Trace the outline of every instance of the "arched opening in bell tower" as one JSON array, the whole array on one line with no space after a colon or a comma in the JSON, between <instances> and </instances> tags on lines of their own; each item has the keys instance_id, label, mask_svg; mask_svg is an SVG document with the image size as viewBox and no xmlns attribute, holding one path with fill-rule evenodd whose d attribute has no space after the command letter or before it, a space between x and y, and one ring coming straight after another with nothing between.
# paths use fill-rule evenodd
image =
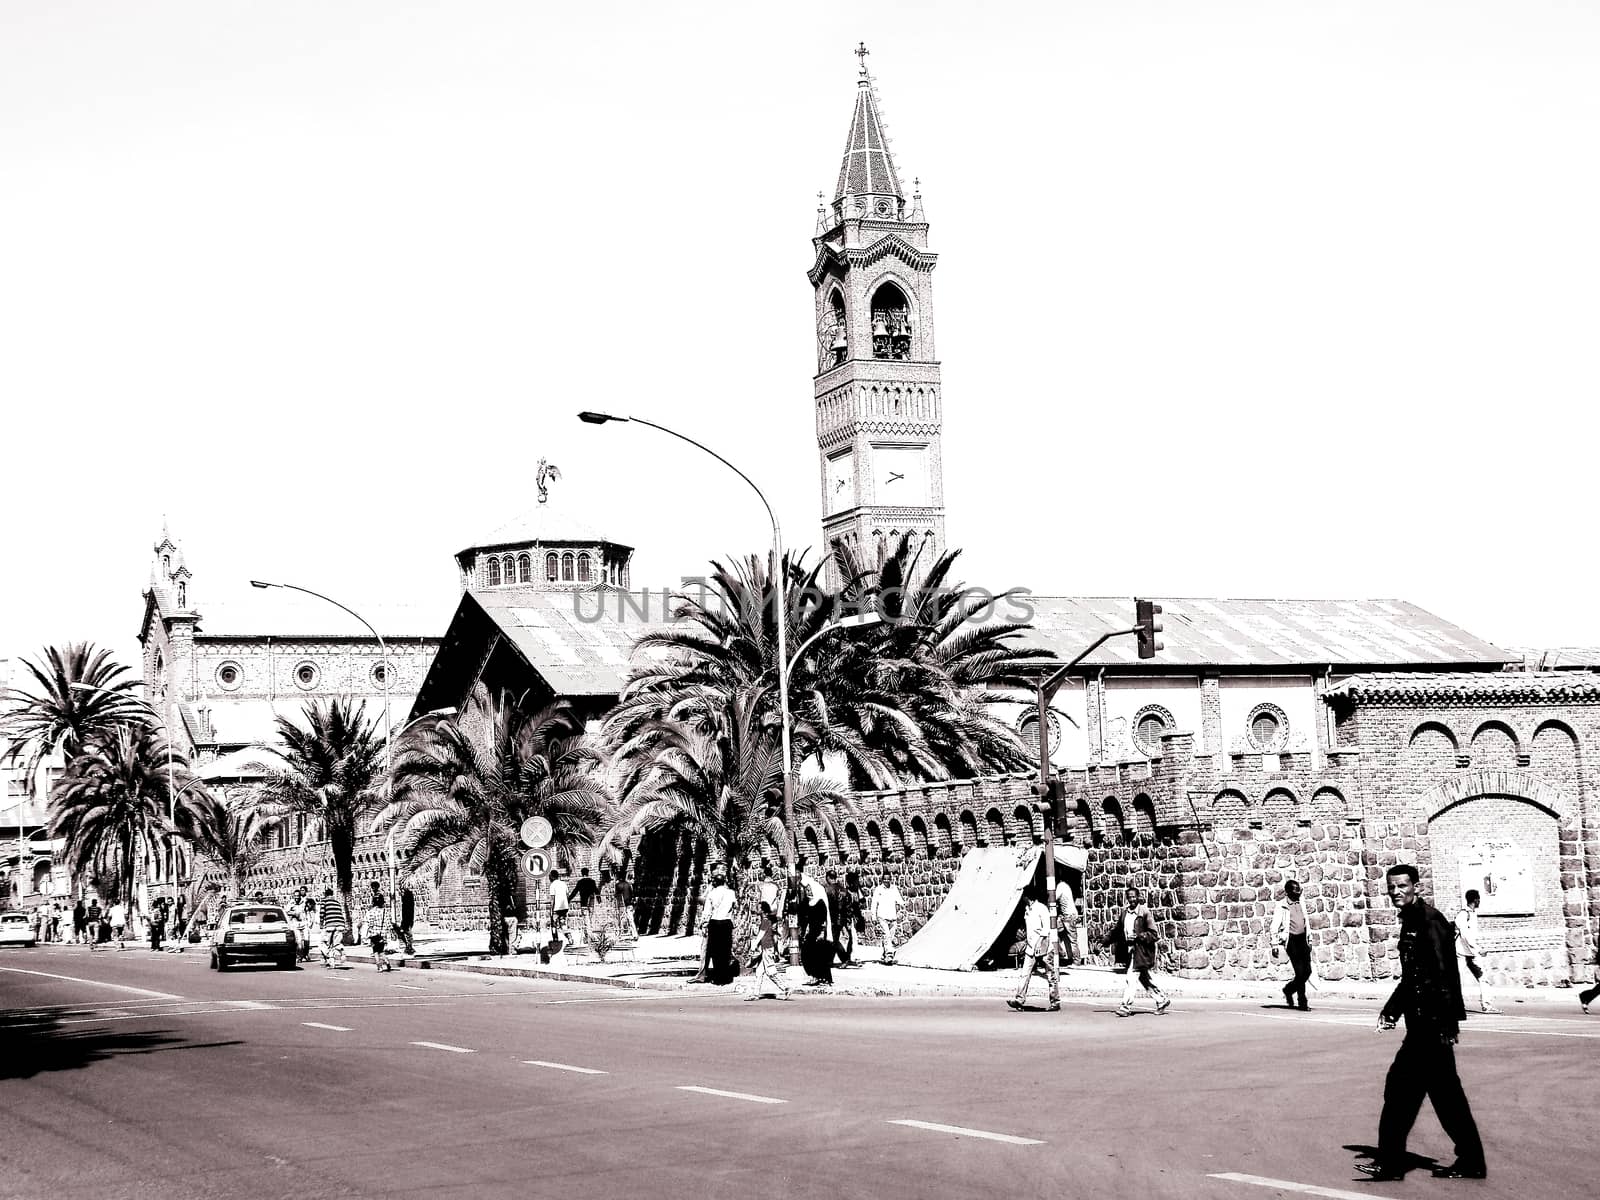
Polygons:
<instances>
[{"instance_id":1,"label":"arched opening in bell tower","mask_svg":"<svg viewBox=\"0 0 1600 1200\"><path fill-rule=\"evenodd\" d=\"M832 365L842 364L848 357L848 341L846 311L844 301L840 292L836 289L831 294L829 303L831 319L830 324L833 334L829 349Z\"/></svg>"},{"instance_id":2,"label":"arched opening in bell tower","mask_svg":"<svg viewBox=\"0 0 1600 1200\"><path fill-rule=\"evenodd\" d=\"M873 294L871 302L871 319L873 354L874 359L908 360L911 356L911 328L910 305L903 291L894 282L885 282Z\"/></svg>"}]
</instances>

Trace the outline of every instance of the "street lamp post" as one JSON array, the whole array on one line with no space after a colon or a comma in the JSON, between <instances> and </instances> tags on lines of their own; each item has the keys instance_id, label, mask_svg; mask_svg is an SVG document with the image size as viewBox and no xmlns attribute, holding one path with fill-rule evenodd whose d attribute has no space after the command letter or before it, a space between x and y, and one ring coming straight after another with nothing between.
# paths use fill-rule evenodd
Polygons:
<instances>
[{"instance_id":1,"label":"street lamp post","mask_svg":"<svg viewBox=\"0 0 1600 1200\"><path fill-rule=\"evenodd\" d=\"M577 415L582 422L598 425L613 422L641 424L672 436L712 456L739 476L756 494L766 510L772 529L774 563L778 576L774 597L777 644L778 685L780 704L781 746L783 769L782 791L785 833L788 838L791 862L798 861L798 846L794 826L792 805L791 754L787 688L789 665L787 646L787 580L780 523L765 495L749 476L720 454L696 440L672 429L638 417L622 416L584 410Z\"/></svg>"},{"instance_id":2,"label":"street lamp post","mask_svg":"<svg viewBox=\"0 0 1600 1200\"><path fill-rule=\"evenodd\" d=\"M295 584L257 580L250 580L251 587L259 589L278 588L300 592L324 601L344 611L366 627L378 643L382 660L382 673L385 733L383 794L385 805L390 799L392 736L390 697L393 667L389 659L386 643L375 627L357 612L329 596ZM387 848L391 905L397 904L395 850L391 833Z\"/></svg>"}]
</instances>

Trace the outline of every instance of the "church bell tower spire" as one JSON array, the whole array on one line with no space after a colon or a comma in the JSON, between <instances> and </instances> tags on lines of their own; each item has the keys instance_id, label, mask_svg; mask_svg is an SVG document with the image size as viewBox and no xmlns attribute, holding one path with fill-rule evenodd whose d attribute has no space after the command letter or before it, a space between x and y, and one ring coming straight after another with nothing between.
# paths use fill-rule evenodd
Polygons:
<instances>
[{"instance_id":1,"label":"church bell tower spire","mask_svg":"<svg viewBox=\"0 0 1600 1200\"><path fill-rule=\"evenodd\" d=\"M937 257L927 250L928 226L922 215L920 186L909 208L901 186L863 44L854 52L861 60L853 113L833 202L819 207L814 263L807 276L815 292L818 368L814 381L825 547L844 546L859 564L872 567L908 533L923 570L946 549L942 481L942 400L939 365L935 351L932 276ZM839 583L837 564L829 562L829 581Z\"/></svg>"}]
</instances>

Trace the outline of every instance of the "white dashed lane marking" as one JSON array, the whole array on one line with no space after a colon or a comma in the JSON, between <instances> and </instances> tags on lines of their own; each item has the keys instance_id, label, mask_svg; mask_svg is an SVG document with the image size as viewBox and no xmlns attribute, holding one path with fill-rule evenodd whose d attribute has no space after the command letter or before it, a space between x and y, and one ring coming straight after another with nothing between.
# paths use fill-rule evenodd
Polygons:
<instances>
[{"instance_id":1,"label":"white dashed lane marking","mask_svg":"<svg viewBox=\"0 0 1600 1200\"><path fill-rule=\"evenodd\" d=\"M532 1065L545 1068L589 1075L604 1075L608 1073L601 1070L541 1060L523 1060L525 1065Z\"/></svg>"},{"instance_id":2,"label":"white dashed lane marking","mask_svg":"<svg viewBox=\"0 0 1600 1200\"><path fill-rule=\"evenodd\" d=\"M399 989L423 991L427 989L419 985L395 984L394 986Z\"/></svg>"},{"instance_id":3,"label":"white dashed lane marking","mask_svg":"<svg viewBox=\"0 0 1600 1200\"><path fill-rule=\"evenodd\" d=\"M910 1119L890 1120L890 1124L928 1131L989 1140L1018 1145L1038 1145L1045 1144L1040 1140L987 1131Z\"/></svg>"},{"instance_id":4,"label":"white dashed lane marking","mask_svg":"<svg viewBox=\"0 0 1600 1200\"><path fill-rule=\"evenodd\" d=\"M310 1027L330 1031L347 1032L351 1031L351 1027L346 1027L318 1022L305 1021L300 1024Z\"/></svg>"},{"instance_id":5,"label":"white dashed lane marking","mask_svg":"<svg viewBox=\"0 0 1600 1200\"><path fill-rule=\"evenodd\" d=\"M1216 1179L1265 1187L1307 1195L1330 1198L1334 1200L1371 1200L1374 1192L1357 1192L1246 1174L1229 1172L1213 1174L1208 1177Z\"/></svg>"},{"instance_id":6,"label":"white dashed lane marking","mask_svg":"<svg viewBox=\"0 0 1600 1200\"><path fill-rule=\"evenodd\" d=\"M409 1044L415 1046L462 1054L475 1053L472 1049L447 1044L428 1041L414 1041Z\"/></svg>"},{"instance_id":7,"label":"white dashed lane marking","mask_svg":"<svg viewBox=\"0 0 1600 1200\"><path fill-rule=\"evenodd\" d=\"M679 1085L677 1089L706 1095L764 1104L785 1104L786 1100L746 1093L689 1085Z\"/></svg>"}]
</instances>

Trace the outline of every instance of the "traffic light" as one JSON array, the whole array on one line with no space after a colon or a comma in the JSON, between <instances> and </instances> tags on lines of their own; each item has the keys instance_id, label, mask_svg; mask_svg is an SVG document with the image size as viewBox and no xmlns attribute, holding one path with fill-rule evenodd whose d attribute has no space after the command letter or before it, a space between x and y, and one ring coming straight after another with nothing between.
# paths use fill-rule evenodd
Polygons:
<instances>
[{"instance_id":1,"label":"traffic light","mask_svg":"<svg viewBox=\"0 0 1600 1200\"><path fill-rule=\"evenodd\" d=\"M1160 635L1164 628L1162 616L1162 606L1149 600L1135 598L1136 625L1138 644L1138 658L1143 659L1153 658L1157 652L1164 648L1164 642Z\"/></svg>"},{"instance_id":2,"label":"traffic light","mask_svg":"<svg viewBox=\"0 0 1600 1200\"><path fill-rule=\"evenodd\" d=\"M1052 777L1047 783L1035 783L1030 786L1035 798L1032 802L1032 807L1049 823L1053 823L1054 816L1057 811L1064 796L1065 789L1062 780Z\"/></svg>"}]
</instances>

